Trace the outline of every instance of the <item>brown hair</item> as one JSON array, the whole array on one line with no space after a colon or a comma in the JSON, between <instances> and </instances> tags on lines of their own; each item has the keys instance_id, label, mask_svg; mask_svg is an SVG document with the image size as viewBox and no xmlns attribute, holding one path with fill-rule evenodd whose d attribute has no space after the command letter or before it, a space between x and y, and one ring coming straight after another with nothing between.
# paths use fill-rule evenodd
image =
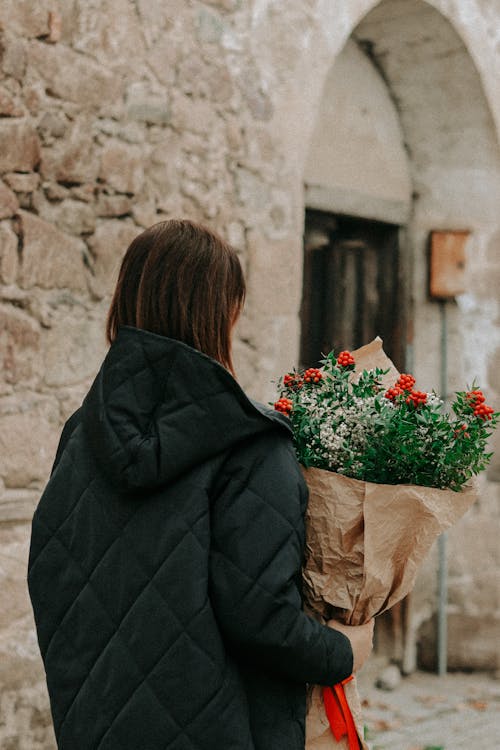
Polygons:
<instances>
[{"instance_id":1,"label":"brown hair","mask_svg":"<svg viewBox=\"0 0 500 750\"><path fill-rule=\"evenodd\" d=\"M234 373L231 354L231 329L243 306L245 295L245 284L241 266L235 250L213 231L188 220L171 220L158 223L147 229L134 239L125 253L107 319L106 332L109 343L113 342L120 326L127 325L143 329L184 342L216 360Z\"/></svg>"}]
</instances>

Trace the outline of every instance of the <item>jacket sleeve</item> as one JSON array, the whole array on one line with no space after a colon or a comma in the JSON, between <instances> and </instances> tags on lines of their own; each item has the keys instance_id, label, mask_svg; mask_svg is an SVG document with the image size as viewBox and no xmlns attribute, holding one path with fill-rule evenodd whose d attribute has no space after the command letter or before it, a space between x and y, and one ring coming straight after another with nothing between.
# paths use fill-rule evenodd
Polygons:
<instances>
[{"instance_id":1,"label":"jacket sleeve","mask_svg":"<svg viewBox=\"0 0 500 750\"><path fill-rule=\"evenodd\" d=\"M224 478L213 500L212 513L212 542L210 566L211 599L220 628L228 641L251 657L264 662L272 668L296 681L327 685L337 683L351 674L353 663L352 649L348 637L317 622L302 612L300 581L304 542L303 519L307 491L289 438L274 431L258 437L238 450L225 467Z\"/></svg>"}]
</instances>

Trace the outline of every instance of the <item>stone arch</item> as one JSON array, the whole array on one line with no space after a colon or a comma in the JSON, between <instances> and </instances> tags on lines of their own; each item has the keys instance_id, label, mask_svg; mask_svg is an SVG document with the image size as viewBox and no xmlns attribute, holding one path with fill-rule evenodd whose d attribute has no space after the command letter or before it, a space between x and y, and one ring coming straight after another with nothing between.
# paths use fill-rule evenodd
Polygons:
<instances>
[{"instance_id":1,"label":"stone arch","mask_svg":"<svg viewBox=\"0 0 500 750\"><path fill-rule=\"evenodd\" d=\"M329 74L350 37L358 35L360 43L371 42L366 30L378 17L403 16L411 8L417 20L427 16L436 22L435 42L442 34L460 49L459 59L469 78L467 90L476 89L478 102L471 131L477 126L488 142L483 149L483 163L487 162L486 151L496 160L496 145L500 131L500 105L495 95L500 66L488 20L474 0L464 9L459 1L392 0L348 2L344 0L334 5L323 0L314 6L295 3L287 5L287 28L295 28L298 34L276 37L276 19L283 8L278 0L256 3L259 12L254 11L252 45L260 64L264 87L273 92L274 116L267 133L272 135L280 157L287 167L281 176L280 204L286 204L288 221L280 239L263 230L253 234L249 249L249 301L251 324L243 334L251 347L255 365L254 389L262 395L271 394L270 382L277 373L296 362L299 333L298 312L300 304L301 231L303 225L304 175L309 146L317 120L322 94ZM487 233L477 200L477 215L466 223L476 228L473 253L487 255L488 236L493 233L493 218L489 209ZM451 226L454 219L463 220L460 208L464 194L456 180L457 189L453 208L452 196L448 196L448 209L441 211L439 224ZM379 43L369 51L367 43L364 50L382 73L385 59ZM252 341L252 330L272 330L273 337ZM395 72L387 71L387 82L393 98L399 96L391 79ZM429 382L436 383L436 371L422 372ZM465 375L469 375L468 362L471 358L466 355L462 357ZM273 270L284 269L284 278L273 278ZM487 197L493 198L497 187L491 182ZM474 324L471 329L470 339L478 333L478 325ZM262 225L272 224L270 217L263 214ZM416 146L405 131L404 136L412 149ZM273 301L263 310L262 301L271 297ZM467 109L466 97L461 104L461 114ZM415 292L421 296L425 291L422 287ZM413 169L412 178L414 183L418 176ZM460 133L456 131L453 137L458 141ZM472 207L468 196L464 204ZM476 181L477 197L481 193ZM418 344L414 354L419 358ZM471 275L468 284L474 286ZM457 378L463 377L457 368Z\"/></svg>"}]
</instances>

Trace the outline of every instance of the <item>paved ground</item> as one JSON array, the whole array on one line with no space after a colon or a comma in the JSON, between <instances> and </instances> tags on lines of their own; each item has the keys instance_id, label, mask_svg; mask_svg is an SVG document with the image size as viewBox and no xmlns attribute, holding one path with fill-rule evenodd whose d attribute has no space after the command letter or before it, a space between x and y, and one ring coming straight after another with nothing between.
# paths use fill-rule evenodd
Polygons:
<instances>
[{"instance_id":1,"label":"paved ground","mask_svg":"<svg viewBox=\"0 0 500 750\"><path fill-rule=\"evenodd\" d=\"M364 704L364 717L368 730L368 740L374 750L500 750L500 681L487 674L449 674L443 677L421 672L416 673L403 679L398 687L391 692L378 689L374 686L375 671L367 666L359 676L360 691Z\"/></svg>"}]
</instances>

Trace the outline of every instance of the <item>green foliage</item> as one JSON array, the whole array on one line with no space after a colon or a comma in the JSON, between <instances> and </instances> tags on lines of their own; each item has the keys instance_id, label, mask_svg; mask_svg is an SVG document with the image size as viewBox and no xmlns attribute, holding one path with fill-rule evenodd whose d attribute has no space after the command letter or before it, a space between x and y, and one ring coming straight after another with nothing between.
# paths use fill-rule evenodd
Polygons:
<instances>
[{"instance_id":1,"label":"green foliage","mask_svg":"<svg viewBox=\"0 0 500 750\"><path fill-rule=\"evenodd\" d=\"M300 371L289 374L279 382L280 396L289 399L287 412L292 423L296 451L299 461L306 467L314 466L368 481L391 484L415 484L457 490L473 476L484 470L492 454L487 452L487 442L497 423L500 415L484 405L484 397L480 390L456 392L451 412L444 412L442 402L435 393L424 394L408 386L403 376L402 387L385 391L381 380L386 371L380 369L364 370L358 377L353 375L354 365L341 366L331 351L322 362L323 366L319 382L307 382Z\"/></svg>"}]
</instances>

